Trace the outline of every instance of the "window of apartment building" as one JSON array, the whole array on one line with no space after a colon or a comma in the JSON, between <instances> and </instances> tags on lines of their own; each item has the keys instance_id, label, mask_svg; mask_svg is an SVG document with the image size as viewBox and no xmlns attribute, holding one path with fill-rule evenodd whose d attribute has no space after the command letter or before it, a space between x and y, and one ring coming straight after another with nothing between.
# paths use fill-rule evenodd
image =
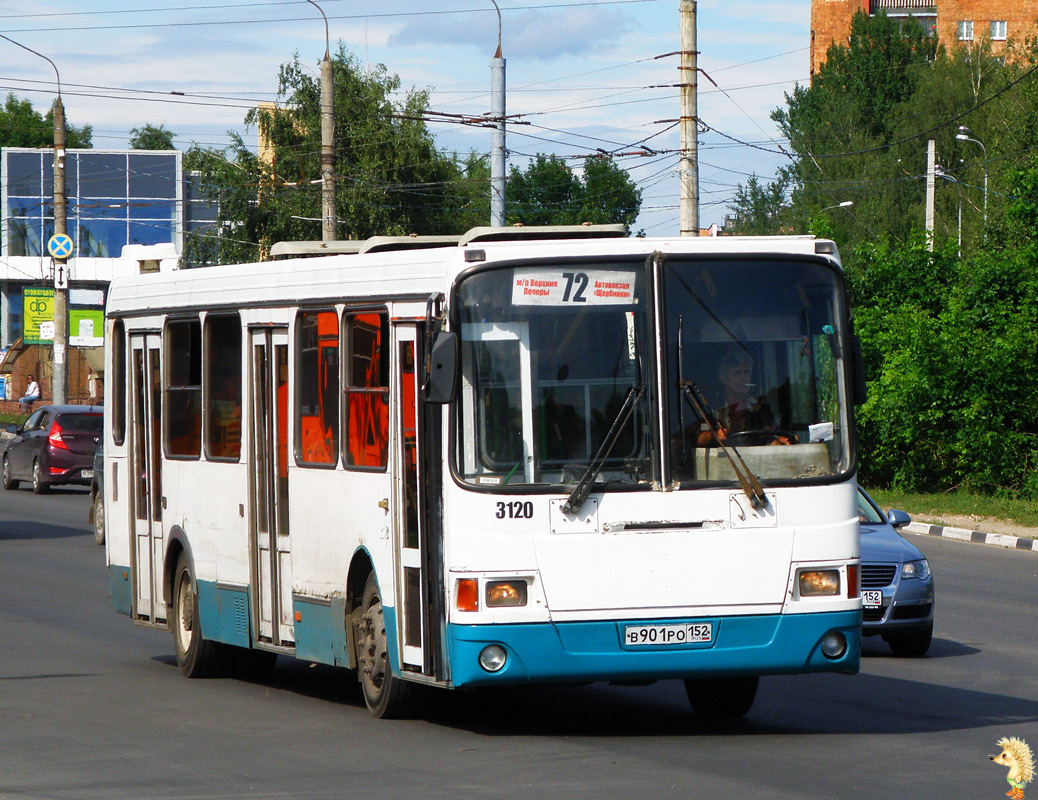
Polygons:
<instances>
[{"instance_id":1,"label":"window of apartment building","mask_svg":"<svg viewBox=\"0 0 1038 800\"><path fill-rule=\"evenodd\" d=\"M957 26L958 41L972 41L974 37L974 22L971 20L959 20Z\"/></svg>"},{"instance_id":2,"label":"window of apartment building","mask_svg":"<svg viewBox=\"0 0 1038 800\"><path fill-rule=\"evenodd\" d=\"M1003 40L1007 39L1007 20L993 20L990 24L990 38L994 41Z\"/></svg>"}]
</instances>

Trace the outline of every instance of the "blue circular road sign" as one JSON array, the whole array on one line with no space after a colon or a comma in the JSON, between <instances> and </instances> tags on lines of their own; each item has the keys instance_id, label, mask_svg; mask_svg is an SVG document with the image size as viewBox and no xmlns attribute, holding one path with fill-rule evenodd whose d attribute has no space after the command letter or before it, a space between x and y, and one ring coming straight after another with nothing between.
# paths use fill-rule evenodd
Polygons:
<instances>
[{"instance_id":1,"label":"blue circular road sign","mask_svg":"<svg viewBox=\"0 0 1038 800\"><path fill-rule=\"evenodd\" d=\"M55 258L67 258L71 256L73 249L73 241L67 234L55 234L48 240L47 249L51 256Z\"/></svg>"}]
</instances>

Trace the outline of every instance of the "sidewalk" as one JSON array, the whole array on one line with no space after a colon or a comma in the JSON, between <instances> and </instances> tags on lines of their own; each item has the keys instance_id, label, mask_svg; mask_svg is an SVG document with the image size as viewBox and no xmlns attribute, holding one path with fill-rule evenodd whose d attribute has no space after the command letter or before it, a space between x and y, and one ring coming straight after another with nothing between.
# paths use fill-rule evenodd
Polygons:
<instances>
[{"instance_id":1,"label":"sidewalk","mask_svg":"<svg viewBox=\"0 0 1038 800\"><path fill-rule=\"evenodd\" d=\"M1038 536L1038 530L1029 529L1030 536L1026 535L1016 535L1005 533L991 533L968 529L928 523L924 522L912 522L903 529L912 533L937 536L974 543L992 545L1006 548L1038 552L1038 539L1032 537Z\"/></svg>"}]
</instances>

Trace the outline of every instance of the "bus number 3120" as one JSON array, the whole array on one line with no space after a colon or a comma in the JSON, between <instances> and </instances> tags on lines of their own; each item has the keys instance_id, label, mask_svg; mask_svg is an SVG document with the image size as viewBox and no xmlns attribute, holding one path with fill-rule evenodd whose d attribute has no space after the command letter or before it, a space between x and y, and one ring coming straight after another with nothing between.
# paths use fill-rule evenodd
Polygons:
<instances>
[{"instance_id":1,"label":"bus number 3120","mask_svg":"<svg viewBox=\"0 0 1038 800\"><path fill-rule=\"evenodd\" d=\"M496 518L501 519L533 519L533 503L530 501L511 501L509 502L497 502Z\"/></svg>"}]
</instances>

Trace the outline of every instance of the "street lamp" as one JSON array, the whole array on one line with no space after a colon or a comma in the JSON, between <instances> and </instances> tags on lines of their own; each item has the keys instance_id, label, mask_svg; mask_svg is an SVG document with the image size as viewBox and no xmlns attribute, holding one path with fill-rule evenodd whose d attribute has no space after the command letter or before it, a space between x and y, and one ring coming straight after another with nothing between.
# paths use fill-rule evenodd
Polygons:
<instances>
[{"instance_id":1,"label":"street lamp","mask_svg":"<svg viewBox=\"0 0 1038 800\"><path fill-rule=\"evenodd\" d=\"M321 123L321 147L320 158L322 178L322 241L334 241L337 237L334 124L334 89L332 65L330 57L330 42L327 15L314 0L306 0L320 12L324 21L326 37L326 50L321 65L320 81L321 97L320 101Z\"/></svg>"},{"instance_id":2,"label":"street lamp","mask_svg":"<svg viewBox=\"0 0 1038 800\"><path fill-rule=\"evenodd\" d=\"M506 188L507 184L506 167L506 60L503 56L502 47L502 19L500 9L496 0L491 0L498 15L498 39L496 52L490 63L491 73L491 116L493 120L493 127L491 149L491 181L490 185L491 227L504 227L506 216Z\"/></svg>"},{"instance_id":3,"label":"street lamp","mask_svg":"<svg viewBox=\"0 0 1038 800\"><path fill-rule=\"evenodd\" d=\"M941 165L935 163L934 168L934 173L935 177L952 181L956 184L958 191L958 223L957 254L960 259L961 257L962 229L962 191L960 182L953 176L946 173Z\"/></svg>"},{"instance_id":4,"label":"street lamp","mask_svg":"<svg viewBox=\"0 0 1038 800\"><path fill-rule=\"evenodd\" d=\"M983 163L984 181L983 216L986 236L987 212L988 188L988 170L987 163L986 148L981 141L971 136L972 132L967 126L959 126L959 133L954 137L958 140L973 142L981 147L984 159Z\"/></svg>"},{"instance_id":5,"label":"street lamp","mask_svg":"<svg viewBox=\"0 0 1038 800\"><path fill-rule=\"evenodd\" d=\"M67 395L66 362L68 347L68 313L69 289L67 257L53 255L55 275L55 288L53 310L54 317L52 395L55 405L65 405ZM55 71L57 91L53 109L54 139L53 189L54 215L54 239L65 238L67 233L67 203L65 181L65 124L64 111L60 90L60 74L54 62L48 57L0 33L1 38L47 61Z\"/></svg>"},{"instance_id":6,"label":"street lamp","mask_svg":"<svg viewBox=\"0 0 1038 800\"><path fill-rule=\"evenodd\" d=\"M820 210L819 213L822 213L828 210L850 207L854 205L854 201L848 200L849 201L844 201L837 204L825 207Z\"/></svg>"}]
</instances>

